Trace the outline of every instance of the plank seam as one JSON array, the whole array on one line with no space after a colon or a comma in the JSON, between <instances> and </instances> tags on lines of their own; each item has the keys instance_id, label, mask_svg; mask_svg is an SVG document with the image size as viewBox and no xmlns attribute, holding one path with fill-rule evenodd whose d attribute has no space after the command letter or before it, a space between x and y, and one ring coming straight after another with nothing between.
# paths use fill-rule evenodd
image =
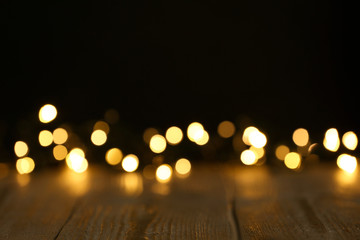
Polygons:
<instances>
[{"instance_id":1,"label":"plank seam","mask_svg":"<svg viewBox=\"0 0 360 240\"><path fill-rule=\"evenodd\" d=\"M59 239L57 238L61 235L60 234L64 228L70 220L74 214L76 209L77 209L78 204L79 206L79 201L76 201L73 206L69 215L62 226L61 227L56 235L55 234L54 240Z\"/></svg>"},{"instance_id":2,"label":"plank seam","mask_svg":"<svg viewBox=\"0 0 360 240\"><path fill-rule=\"evenodd\" d=\"M239 220L237 216L236 209L236 203L235 194L234 196L230 202L230 211L231 219L232 219L235 230L235 239L241 240L241 234L240 229Z\"/></svg>"}]
</instances>

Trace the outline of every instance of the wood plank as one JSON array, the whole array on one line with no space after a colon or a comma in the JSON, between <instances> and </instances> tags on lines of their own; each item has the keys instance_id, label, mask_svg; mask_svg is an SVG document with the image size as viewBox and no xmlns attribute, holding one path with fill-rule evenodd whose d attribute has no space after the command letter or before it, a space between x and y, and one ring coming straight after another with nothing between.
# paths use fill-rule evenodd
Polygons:
<instances>
[{"instance_id":1,"label":"wood plank","mask_svg":"<svg viewBox=\"0 0 360 240\"><path fill-rule=\"evenodd\" d=\"M102 174L103 179L97 178L98 182L105 183L99 191L93 191L83 198L72 215L59 234L59 239L166 239L235 239L236 235L224 189L217 171L205 171L200 169L194 171L188 179L173 179L170 183L162 184L148 181L144 181L143 191L139 197L128 195L123 191L118 191L115 178L119 178L122 174L113 175Z\"/></svg>"},{"instance_id":2,"label":"wood plank","mask_svg":"<svg viewBox=\"0 0 360 240\"><path fill-rule=\"evenodd\" d=\"M14 173L9 176L12 180L7 182L6 191L1 193L0 210L0 239L53 239L57 235L59 230L67 218L75 202L75 198L67 193L58 181L54 176L53 171L49 171L36 174L21 176Z\"/></svg>"},{"instance_id":3,"label":"wood plank","mask_svg":"<svg viewBox=\"0 0 360 240\"><path fill-rule=\"evenodd\" d=\"M360 209L359 200L360 200L358 187L353 185L349 190L349 195L345 198L336 188L336 180L333 174L339 171L334 167L326 167L320 166L315 169L306 170L300 173L295 173L288 171L282 171L274 173L267 168L262 167L246 168L238 168L232 172L236 184L235 199L235 208L238 225L242 239L358 239L360 236L360 231L359 224L360 218L358 214Z\"/></svg>"}]
</instances>

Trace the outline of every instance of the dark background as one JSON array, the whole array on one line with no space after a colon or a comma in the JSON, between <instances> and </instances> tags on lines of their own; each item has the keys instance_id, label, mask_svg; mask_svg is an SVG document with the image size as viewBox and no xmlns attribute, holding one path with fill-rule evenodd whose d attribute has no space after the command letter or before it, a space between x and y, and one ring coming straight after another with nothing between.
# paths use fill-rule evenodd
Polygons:
<instances>
[{"instance_id":1,"label":"dark background","mask_svg":"<svg viewBox=\"0 0 360 240\"><path fill-rule=\"evenodd\" d=\"M67 1L27 2L4 1L1 16L5 31L2 57L5 61L2 72L0 101L2 134L5 139L11 134L18 120L34 115L43 104L52 103L58 108L60 120L80 124L89 119L102 118L106 109L115 107L119 112L122 123L136 133L141 133L146 127L153 126L165 129L172 124L184 126L195 120L204 123L207 128L214 130L219 122L226 119L236 121L245 117L266 131L272 139L278 140L289 137L295 128L304 127L310 130L310 135L321 136L328 127L338 127L341 131L358 130L356 83L351 81L354 77L350 74L352 66L347 56L352 46L348 40L351 36L344 27L344 10L341 1L320 0L316 1L300 0L255 1L251 0L227 1Z\"/></svg>"}]
</instances>

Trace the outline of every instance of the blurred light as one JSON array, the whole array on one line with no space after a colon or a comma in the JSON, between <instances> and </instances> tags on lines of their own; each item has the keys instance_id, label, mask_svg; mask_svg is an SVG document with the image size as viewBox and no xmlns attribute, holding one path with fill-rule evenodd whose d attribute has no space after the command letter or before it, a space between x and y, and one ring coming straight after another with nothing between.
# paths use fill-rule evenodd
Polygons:
<instances>
[{"instance_id":1,"label":"blurred light","mask_svg":"<svg viewBox=\"0 0 360 240\"><path fill-rule=\"evenodd\" d=\"M150 164L148 165L146 165L143 170L143 174L145 178L150 179L150 180L155 178L156 167L154 165Z\"/></svg>"},{"instance_id":2,"label":"blurred light","mask_svg":"<svg viewBox=\"0 0 360 240\"><path fill-rule=\"evenodd\" d=\"M83 172L80 174L72 170L68 169L65 169L67 170L61 172L60 179L59 179L63 189L60 190L64 190L72 195L77 196L81 196L83 195L89 190L90 186L89 176L88 171Z\"/></svg>"},{"instance_id":3,"label":"blurred light","mask_svg":"<svg viewBox=\"0 0 360 240\"><path fill-rule=\"evenodd\" d=\"M35 163L32 158L28 157L26 157L18 159L16 163L16 167L17 171L21 174L26 174L30 173L34 170L35 166Z\"/></svg>"},{"instance_id":4,"label":"blurred light","mask_svg":"<svg viewBox=\"0 0 360 240\"><path fill-rule=\"evenodd\" d=\"M63 144L67 141L68 137L68 134L66 130L62 128L58 128L54 130L52 136L53 134L53 140L55 144Z\"/></svg>"},{"instance_id":5,"label":"blurred light","mask_svg":"<svg viewBox=\"0 0 360 240\"><path fill-rule=\"evenodd\" d=\"M106 152L105 159L108 164L112 165L116 165L120 163L122 159L123 155L121 150L117 148L111 148Z\"/></svg>"},{"instance_id":6,"label":"blurred light","mask_svg":"<svg viewBox=\"0 0 360 240\"><path fill-rule=\"evenodd\" d=\"M222 121L218 126L217 131L220 136L224 138L229 138L233 136L235 132L235 126L232 122L228 121Z\"/></svg>"},{"instance_id":7,"label":"blurred light","mask_svg":"<svg viewBox=\"0 0 360 240\"><path fill-rule=\"evenodd\" d=\"M203 130L203 134L201 138L196 140L195 143L198 145L205 145L209 140L209 135L207 131Z\"/></svg>"},{"instance_id":8,"label":"blurred light","mask_svg":"<svg viewBox=\"0 0 360 240\"><path fill-rule=\"evenodd\" d=\"M148 128L144 131L143 135L143 139L145 143L149 144L150 140L152 137L153 136L159 133L157 129L153 128Z\"/></svg>"},{"instance_id":9,"label":"blurred light","mask_svg":"<svg viewBox=\"0 0 360 240\"><path fill-rule=\"evenodd\" d=\"M307 130L303 128L297 128L293 133L292 138L295 144L298 146L302 147L307 145L309 141L309 135Z\"/></svg>"},{"instance_id":10,"label":"blurred light","mask_svg":"<svg viewBox=\"0 0 360 240\"><path fill-rule=\"evenodd\" d=\"M298 169L300 167L301 163L301 158L300 154L299 154L295 152L289 152L285 157L284 162L287 168L288 167L290 169Z\"/></svg>"},{"instance_id":11,"label":"blurred light","mask_svg":"<svg viewBox=\"0 0 360 240\"><path fill-rule=\"evenodd\" d=\"M39 134L38 139L41 146L46 147L52 144L53 140L53 136L51 132L47 130L42 130Z\"/></svg>"},{"instance_id":12,"label":"blurred light","mask_svg":"<svg viewBox=\"0 0 360 240\"><path fill-rule=\"evenodd\" d=\"M29 150L28 146L25 142L21 141L17 141L14 146L14 151L17 157L21 157L25 156L28 152Z\"/></svg>"},{"instance_id":13,"label":"blurred light","mask_svg":"<svg viewBox=\"0 0 360 240\"><path fill-rule=\"evenodd\" d=\"M149 145L150 149L155 153L159 153L163 152L166 148L166 139L161 135L157 134L153 136L152 135Z\"/></svg>"},{"instance_id":14,"label":"blurred light","mask_svg":"<svg viewBox=\"0 0 360 240\"><path fill-rule=\"evenodd\" d=\"M39 118L40 122L44 123L48 123L55 119L57 115L57 110L54 105L49 104L45 104L47 105L42 106L39 111Z\"/></svg>"},{"instance_id":15,"label":"blurred light","mask_svg":"<svg viewBox=\"0 0 360 240\"><path fill-rule=\"evenodd\" d=\"M91 140L94 145L99 146L104 145L107 140L107 136L106 132L105 132L102 130L98 129L98 130L93 131L91 135Z\"/></svg>"},{"instance_id":16,"label":"blurred light","mask_svg":"<svg viewBox=\"0 0 360 240\"><path fill-rule=\"evenodd\" d=\"M357 166L357 161L356 157L346 154L341 154L337 159L337 166L341 169L349 173L353 173L356 170Z\"/></svg>"},{"instance_id":17,"label":"blurred light","mask_svg":"<svg viewBox=\"0 0 360 240\"><path fill-rule=\"evenodd\" d=\"M161 165L164 161L164 156L162 155L157 155L152 158L152 163L155 165Z\"/></svg>"},{"instance_id":18,"label":"blurred light","mask_svg":"<svg viewBox=\"0 0 360 240\"><path fill-rule=\"evenodd\" d=\"M143 190L143 180L141 175L137 173L124 173L120 175L119 183L121 188L124 190L127 195L132 196L137 196L141 194Z\"/></svg>"},{"instance_id":19,"label":"blurred light","mask_svg":"<svg viewBox=\"0 0 360 240\"><path fill-rule=\"evenodd\" d=\"M253 146L250 146L249 150L253 151L255 154L257 159L258 159L262 158L265 154L265 149L263 148L257 148Z\"/></svg>"},{"instance_id":20,"label":"blurred light","mask_svg":"<svg viewBox=\"0 0 360 240\"><path fill-rule=\"evenodd\" d=\"M9 168L7 164L5 163L0 163L0 179L7 177L7 176L9 172Z\"/></svg>"},{"instance_id":21,"label":"blurred light","mask_svg":"<svg viewBox=\"0 0 360 240\"><path fill-rule=\"evenodd\" d=\"M275 151L275 154L278 159L283 161L284 160L286 155L290 152L290 150L287 146L283 145L281 145L277 147Z\"/></svg>"},{"instance_id":22,"label":"blurred light","mask_svg":"<svg viewBox=\"0 0 360 240\"><path fill-rule=\"evenodd\" d=\"M123 158L122 163L122 168L127 172L133 172L137 169L139 164L139 160L137 156L133 154L129 154Z\"/></svg>"},{"instance_id":23,"label":"blurred light","mask_svg":"<svg viewBox=\"0 0 360 240\"><path fill-rule=\"evenodd\" d=\"M249 138L250 133L257 131L259 131L256 127L250 126L246 128L243 133L242 139L245 144L250 146L251 144L248 138Z\"/></svg>"},{"instance_id":24,"label":"blurred light","mask_svg":"<svg viewBox=\"0 0 360 240\"><path fill-rule=\"evenodd\" d=\"M79 148L74 148L67 154L66 159L67 166L74 171L78 173L81 173L87 170L88 166L88 162L85 157L85 154L83 150Z\"/></svg>"},{"instance_id":25,"label":"blurred light","mask_svg":"<svg viewBox=\"0 0 360 240\"><path fill-rule=\"evenodd\" d=\"M68 151L66 147L62 145L56 145L53 149L53 155L55 159L61 161L59 160L64 160L66 157L68 153Z\"/></svg>"},{"instance_id":26,"label":"blurred light","mask_svg":"<svg viewBox=\"0 0 360 240\"><path fill-rule=\"evenodd\" d=\"M350 150L355 150L357 146L358 142L358 140L357 136L354 132L350 131L349 131L345 133L342 138L342 142L346 148L348 148Z\"/></svg>"},{"instance_id":27,"label":"blurred light","mask_svg":"<svg viewBox=\"0 0 360 240\"><path fill-rule=\"evenodd\" d=\"M182 141L183 137L183 134L181 129L175 126L173 126L167 129L165 136L169 144L174 145L178 144Z\"/></svg>"},{"instance_id":28,"label":"blurred light","mask_svg":"<svg viewBox=\"0 0 360 240\"><path fill-rule=\"evenodd\" d=\"M113 109L109 109L105 112L104 116L105 120L111 124L114 124L118 122L119 118L119 114L117 110Z\"/></svg>"},{"instance_id":29,"label":"blurred light","mask_svg":"<svg viewBox=\"0 0 360 240\"><path fill-rule=\"evenodd\" d=\"M156 178L159 182L164 183L170 181L172 174L172 169L170 165L166 164L163 164L159 166L156 171Z\"/></svg>"},{"instance_id":30,"label":"blurred light","mask_svg":"<svg viewBox=\"0 0 360 240\"><path fill-rule=\"evenodd\" d=\"M16 177L17 182L20 187L24 187L29 184L29 183L31 179L30 175L26 174L18 174Z\"/></svg>"},{"instance_id":31,"label":"blurred light","mask_svg":"<svg viewBox=\"0 0 360 240\"><path fill-rule=\"evenodd\" d=\"M252 151L248 149L242 152L240 156L240 160L246 165L251 165L256 164L257 161L256 154Z\"/></svg>"},{"instance_id":32,"label":"blurred light","mask_svg":"<svg viewBox=\"0 0 360 240\"><path fill-rule=\"evenodd\" d=\"M256 147L257 148L261 148L265 146L267 142L267 140L266 135L259 131L251 131L248 136L248 140L252 146Z\"/></svg>"},{"instance_id":33,"label":"blurred light","mask_svg":"<svg viewBox=\"0 0 360 240\"><path fill-rule=\"evenodd\" d=\"M331 128L326 131L325 136L323 142L324 147L328 150L334 152L336 152L338 149L340 145L339 135L337 129L333 128Z\"/></svg>"},{"instance_id":34,"label":"blurred light","mask_svg":"<svg viewBox=\"0 0 360 240\"><path fill-rule=\"evenodd\" d=\"M190 141L191 141L195 142L199 140L203 137L204 133L204 129L201 123L195 122L194 122L190 124L189 125L187 129L187 135Z\"/></svg>"},{"instance_id":35,"label":"blurred light","mask_svg":"<svg viewBox=\"0 0 360 240\"><path fill-rule=\"evenodd\" d=\"M178 160L177 161L175 165L175 167L176 173L177 173L181 175L186 175L190 172L191 168L191 164L190 161L184 158L182 158Z\"/></svg>"},{"instance_id":36,"label":"blurred light","mask_svg":"<svg viewBox=\"0 0 360 240\"><path fill-rule=\"evenodd\" d=\"M99 130L103 130L102 131L106 133L104 134L108 134L110 130L110 128L108 124L109 123L107 123L103 121L98 121L94 124L93 131Z\"/></svg>"}]
</instances>

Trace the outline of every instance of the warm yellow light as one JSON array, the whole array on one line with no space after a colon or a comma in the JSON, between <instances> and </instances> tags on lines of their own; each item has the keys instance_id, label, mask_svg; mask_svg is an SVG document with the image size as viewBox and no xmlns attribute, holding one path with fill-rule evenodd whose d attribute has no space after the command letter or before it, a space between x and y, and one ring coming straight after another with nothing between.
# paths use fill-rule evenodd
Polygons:
<instances>
[{"instance_id":1,"label":"warm yellow light","mask_svg":"<svg viewBox=\"0 0 360 240\"><path fill-rule=\"evenodd\" d=\"M246 128L243 133L242 139L245 144L250 146L252 144L249 141L249 136L252 132L259 131L256 127L250 126Z\"/></svg>"},{"instance_id":2,"label":"warm yellow light","mask_svg":"<svg viewBox=\"0 0 360 240\"><path fill-rule=\"evenodd\" d=\"M121 150L117 148L111 148L106 152L105 159L108 164L112 165L116 165L120 163L122 159L123 155Z\"/></svg>"},{"instance_id":3,"label":"warm yellow light","mask_svg":"<svg viewBox=\"0 0 360 240\"><path fill-rule=\"evenodd\" d=\"M194 142L198 141L199 140L203 137L204 133L205 132L202 124L197 122L190 123L187 129L187 135L189 139L190 140Z\"/></svg>"},{"instance_id":4,"label":"warm yellow light","mask_svg":"<svg viewBox=\"0 0 360 240\"><path fill-rule=\"evenodd\" d=\"M256 147L257 148L261 148L265 146L267 142L267 140L266 135L259 131L251 131L248 136L248 140L252 146Z\"/></svg>"},{"instance_id":5,"label":"warm yellow light","mask_svg":"<svg viewBox=\"0 0 360 240\"><path fill-rule=\"evenodd\" d=\"M149 146L152 152L153 151L155 153L159 153L163 152L166 148L166 139L161 135L157 134L153 136L152 136L150 140Z\"/></svg>"},{"instance_id":6,"label":"warm yellow light","mask_svg":"<svg viewBox=\"0 0 360 240\"><path fill-rule=\"evenodd\" d=\"M345 133L342 138L342 142L346 148L348 148L350 150L355 150L358 144L358 139L356 134L352 131L349 131Z\"/></svg>"},{"instance_id":7,"label":"warm yellow light","mask_svg":"<svg viewBox=\"0 0 360 240\"><path fill-rule=\"evenodd\" d=\"M356 157L352 156L348 154L341 154L337 159L337 164L339 168L349 173L353 173L356 170L357 166L357 161Z\"/></svg>"},{"instance_id":8,"label":"warm yellow light","mask_svg":"<svg viewBox=\"0 0 360 240\"><path fill-rule=\"evenodd\" d=\"M57 110L54 105L49 104L45 104L47 105L42 106L39 111L39 120L43 123L48 123L52 121L56 118L57 114Z\"/></svg>"},{"instance_id":9,"label":"warm yellow light","mask_svg":"<svg viewBox=\"0 0 360 240\"><path fill-rule=\"evenodd\" d=\"M18 159L16 163L16 167L17 171L21 174L26 174L30 173L34 170L35 166L35 163L32 158L28 157L26 157Z\"/></svg>"},{"instance_id":10,"label":"warm yellow light","mask_svg":"<svg viewBox=\"0 0 360 240\"><path fill-rule=\"evenodd\" d=\"M190 161L184 158L182 158L178 160L177 161L175 165L175 169L178 174L182 175L186 175L190 172L191 168L191 165Z\"/></svg>"},{"instance_id":11,"label":"warm yellow light","mask_svg":"<svg viewBox=\"0 0 360 240\"><path fill-rule=\"evenodd\" d=\"M105 112L104 116L105 120L111 124L114 124L118 122L119 118L119 112L115 109L109 109Z\"/></svg>"},{"instance_id":12,"label":"warm yellow light","mask_svg":"<svg viewBox=\"0 0 360 240\"><path fill-rule=\"evenodd\" d=\"M284 160L286 155L290 152L290 150L287 146L283 145L281 145L277 147L275 151L275 154L278 159L283 161Z\"/></svg>"},{"instance_id":13,"label":"warm yellow light","mask_svg":"<svg viewBox=\"0 0 360 240\"><path fill-rule=\"evenodd\" d=\"M248 149L242 152L240 156L240 160L246 165L251 165L256 164L257 160L256 154L252 151Z\"/></svg>"},{"instance_id":14,"label":"warm yellow light","mask_svg":"<svg viewBox=\"0 0 360 240\"><path fill-rule=\"evenodd\" d=\"M67 154L66 159L67 166L74 171L78 173L81 173L87 170L88 166L88 163L85 157L85 154L83 150L79 148L74 148Z\"/></svg>"},{"instance_id":15,"label":"warm yellow light","mask_svg":"<svg viewBox=\"0 0 360 240\"><path fill-rule=\"evenodd\" d=\"M53 131L53 140L55 144L63 144L67 141L68 137L68 135L67 131L63 128L58 128Z\"/></svg>"},{"instance_id":16,"label":"warm yellow light","mask_svg":"<svg viewBox=\"0 0 360 240\"><path fill-rule=\"evenodd\" d=\"M249 150L253 151L255 154L257 159L258 159L262 158L265 154L265 149L263 148L257 148L253 146L250 146Z\"/></svg>"},{"instance_id":17,"label":"warm yellow light","mask_svg":"<svg viewBox=\"0 0 360 240\"><path fill-rule=\"evenodd\" d=\"M330 151L335 152L337 151L340 145L340 141L339 136L337 129L333 128L331 128L326 131L325 136L323 142L324 147Z\"/></svg>"},{"instance_id":18,"label":"warm yellow light","mask_svg":"<svg viewBox=\"0 0 360 240\"><path fill-rule=\"evenodd\" d=\"M309 135L307 130L303 128L297 128L293 133L292 138L295 144L298 146L302 147L307 145L309 141Z\"/></svg>"},{"instance_id":19,"label":"warm yellow light","mask_svg":"<svg viewBox=\"0 0 360 240\"><path fill-rule=\"evenodd\" d=\"M53 149L53 155L55 159L60 161L61 160L65 159L67 155L68 151L66 147L62 145L56 145Z\"/></svg>"},{"instance_id":20,"label":"warm yellow light","mask_svg":"<svg viewBox=\"0 0 360 240\"><path fill-rule=\"evenodd\" d=\"M163 164L159 166L156 171L156 179L160 182L164 183L169 181L171 179L172 173L172 169L170 165L166 164Z\"/></svg>"},{"instance_id":21,"label":"warm yellow light","mask_svg":"<svg viewBox=\"0 0 360 240\"><path fill-rule=\"evenodd\" d=\"M137 169L139 164L139 160L137 156L133 154L129 154L123 158L122 163L122 168L127 172L133 172Z\"/></svg>"},{"instance_id":22,"label":"warm yellow light","mask_svg":"<svg viewBox=\"0 0 360 240\"><path fill-rule=\"evenodd\" d=\"M100 121L102 120L98 121L97 121L94 126L93 129L93 131L97 130L101 130L107 134L109 133L110 129L109 124L104 121Z\"/></svg>"},{"instance_id":23,"label":"warm yellow light","mask_svg":"<svg viewBox=\"0 0 360 240\"><path fill-rule=\"evenodd\" d=\"M119 181L120 187L124 190L127 195L132 196L137 196L142 193L143 189L143 180L141 175L137 173L124 173L120 175Z\"/></svg>"},{"instance_id":24,"label":"warm yellow light","mask_svg":"<svg viewBox=\"0 0 360 240\"><path fill-rule=\"evenodd\" d=\"M153 128L148 128L144 131L143 135L143 139L145 143L149 144L150 140L152 137L153 136L159 133L157 129Z\"/></svg>"},{"instance_id":25,"label":"warm yellow light","mask_svg":"<svg viewBox=\"0 0 360 240\"><path fill-rule=\"evenodd\" d=\"M182 141L183 137L183 133L181 129L175 126L172 126L167 130L165 135L166 139L167 140L169 144L174 145L178 144Z\"/></svg>"},{"instance_id":26,"label":"warm yellow light","mask_svg":"<svg viewBox=\"0 0 360 240\"><path fill-rule=\"evenodd\" d=\"M288 167L290 169L298 169L300 167L301 163L301 158L300 154L299 154L295 152L289 152L285 157L284 162L287 168Z\"/></svg>"},{"instance_id":27,"label":"warm yellow light","mask_svg":"<svg viewBox=\"0 0 360 240\"><path fill-rule=\"evenodd\" d=\"M93 131L91 135L91 140L94 145L99 146L104 145L107 140L107 136L106 132L105 132L102 130L98 129L98 130Z\"/></svg>"},{"instance_id":28,"label":"warm yellow light","mask_svg":"<svg viewBox=\"0 0 360 240\"><path fill-rule=\"evenodd\" d=\"M209 136L208 132L204 130L203 133L203 134L201 138L196 140L195 143L198 145L206 145L204 144L208 143L209 140Z\"/></svg>"},{"instance_id":29,"label":"warm yellow light","mask_svg":"<svg viewBox=\"0 0 360 240\"><path fill-rule=\"evenodd\" d=\"M222 121L218 126L217 131L220 136L224 138L229 138L233 136L235 132L235 125L230 121Z\"/></svg>"},{"instance_id":30,"label":"warm yellow light","mask_svg":"<svg viewBox=\"0 0 360 240\"><path fill-rule=\"evenodd\" d=\"M25 142L21 141L17 141L14 146L14 151L17 157L21 157L25 156L28 152L29 150L28 146Z\"/></svg>"},{"instance_id":31,"label":"warm yellow light","mask_svg":"<svg viewBox=\"0 0 360 240\"><path fill-rule=\"evenodd\" d=\"M42 130L39 134L38 139L41 146L46 147L52 144L53 140L53 136L51 132L47 130Z\"/></svg>"}]
</instances>

